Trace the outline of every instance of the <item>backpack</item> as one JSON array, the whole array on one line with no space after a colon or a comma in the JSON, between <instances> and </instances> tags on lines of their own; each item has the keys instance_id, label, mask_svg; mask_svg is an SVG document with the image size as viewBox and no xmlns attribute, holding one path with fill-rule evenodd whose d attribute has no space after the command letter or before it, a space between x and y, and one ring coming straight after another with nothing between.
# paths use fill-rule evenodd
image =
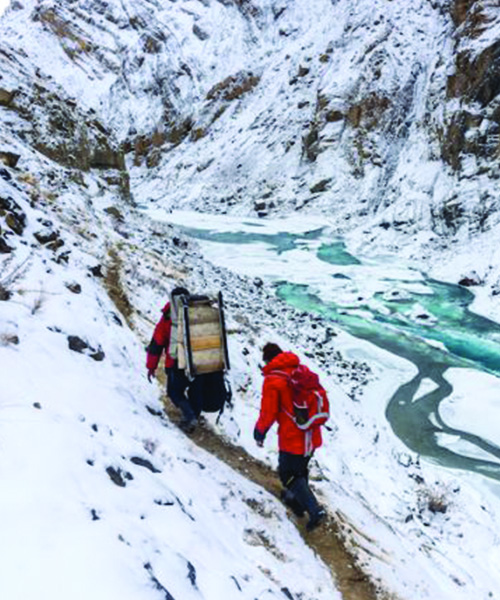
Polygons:
<instances>
[{"instance_id":1,"label":"backpack","mask_svg":"<svg viewBox=\"0 0 500 600\"><path fill-rule=\"evenodd\" d=\"M299 365L290 375L281 371L272 371L271 373L282 376L286 378L291 389L293 406L293 414L286 412L298 428L304 431L309 431L314 427L324 425L329 418L329 402L324 389L320 384L318 375L309 369L304 365Z\"/></svg>"},{"instance_id":2,"label":"backpack","mask_svg":"<svg viewBox=\"0 0 500 600\"><path fill-rule=\"evenodd\" d=\"M226 404L232 407L232 393L230 385L223 371L217 371L196 376L190 385L188 393L198 403L202 412L219 412L219 418L223 411Z\"/></svg>"}]
</instances>

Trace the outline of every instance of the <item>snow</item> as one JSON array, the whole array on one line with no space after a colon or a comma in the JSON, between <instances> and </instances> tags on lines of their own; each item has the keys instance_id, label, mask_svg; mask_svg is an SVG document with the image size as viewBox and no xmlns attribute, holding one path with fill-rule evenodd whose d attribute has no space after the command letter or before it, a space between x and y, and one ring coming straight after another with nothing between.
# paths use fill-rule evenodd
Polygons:
<instances>
[{"instance_id":1,"label":"snow","mask_svg":"<svg viewBox=\"0 0 500 600\"><path fill-rule=\"evenodd\" d=\"M231 470L215 458L192 445L170 422L151 416L145 406L160 410L158 388L148 384L143 371L143 349L129 329L108 320L114 309L97 284L85 279L81 295L65 291L62 279L72 273L62 272L45 283L42 304L34 313L17 292L14 299L2 304L1 325L4 343L0 348L2 371L2 396L0 426L0 471L2 475L0 567L3 594L15 600L36 598L65 598L156 597L150 573L176 598L210 598L235 596L252 599L266 592L268 599L280 596L280 585L303 593L308 598L339 598L328 573L301 540L296 527L286 519L284 508L272 497ZM101 363L68 348L68 332L103 346L106 356ZM254 499L272 515L272 521L248 509L245 500ZM23 283L38 280L45 268L33 263ZM282 558L276 558L257 536L262 530L271 545L279 547ZM122 471L123 486L115 485L106 471L110 468ZM134 456L151 462L158 473L133 463ZM15 344L6 341L15 324L19 342ZM263 563L269 571L269 579L259 568ZM198 576L190 583L190 568Z\"/></svg>"},{"instance_id":2,"label":"snow","mask_svg":"<svg viewBox=\"0 0 500 600\"><path fill-rule=\"evenodd\" d=\"M500 436L494 420L485 417L496 414L500 407L500 379L487 373L479 373L466 369L456 370L451 368L445 376L453 386L453 393L442 403L440 412L442 417L449 426L459 429L465 429L500 447Z\"/></svg>"},{"instance_id":3,"label":"snow","mask_svg":"<svg viewBox=\"0 0 500 600\"><path fill-rule=\"evenodd\" d=\"M276 431L270 433L262 450L251 437L260 399L260 348L269 338L296 352L320 374L332 402L332 422L313 464L313 485L370 577L403 600L484 600L500 597L500 491L497 481L472 472L447 468L409 450L394 434L384 415L388 401L400 387L418 376L415 365L335 327L334 349L341 357L321 366L314 354L322 326L313 320L292 321L284 305L273 300L273 283L283 280L309 284L324 302L332 300L368 318L375 309L387 316L388 309L374 294L430 293L425 277L452 282L477 274L472 310L499 322L500 257L495 179L483 173L484 161L468 158L458 176L441 159L438 136L461 107L459 99L446 99L447 76L454 71L455 49L481 50L498 38L498 22L477 39L459 41L447 15L448 3L419 0L411 4L384 1L242 2L71 2L23 0L2 13L2 89L30 92L34 82L62 101L74 100L87 119L97 118L117 143L131 142L189 118L206 135L162 146L158 167L149 167L131 151L126 156L133 198L142 210L134 211L102 172L77 173L53 162L25 142L31 120L1 106L1 147L20 154L19 166L0 179L0 199L13 198L28 217L23 236L8 236L14 255L0 255L0 284L14 295L0 304L0 530L0 591L9 600L103 598L182 598L271 600L284 597L283 588L302 600L340 598L331 574L274 497L192 443L162 412L160 386L147 384L144 374L144 348L170 288L178 281L203 292L222 289L228 299L229 340L235 405L217 422L212 414L206 419L217 434L276 468ZM498 445L498 379L479 370L451 368L444 373L454 390L432 418ZM191 239L176 226L187 225L226 233L301 234L322 227L329 241L341 240L362 265L331 265L316 258L319 240L305 240L279 256L268 243L233 244ZM88 273L91 266L109 264L111 249L119 252L124 287L135 309L131 326L110 299L104 281ZM261 77L259 85L235 102L207 101L209 89L241 71ZM375 129L351 127L346 112L374 95L395 101ZM451 433L436 433L439 446L467 457L490 459L492 455ZM68 264L32 237L42 226L59 230L70 253ZM441 207L460 198L468 216L453 232L438 215ZM40 9L56 10L71 35L61 35L32 17ZM304 140L314 124L318 124L318 155L310 162L304 154ZM349 367L370 366L360 394L353 394ZM422 377L412 401L417 409L437 385ZM68 335L80 336L92 349L80 354L68 348ZM478 231L476 209L494 204L485 230ZM104 209L119 206L125 223L116 223ZM325 122L325 110L343 113L339 122ZM414 323L423 312L418 304L404 317ZM133 457L148 460L159 473L131 461ZM262 293L251 286L254 276L265 280ZM145 50L150 40L160 40L160 52ZM210 36L204 41L192 33L194 24ZM311 187L329 179L325 192L313 193ZM279 313L255 323L276 303ZM481 133L488 136L488 115L482 115ZM80 295L67 289L70 281L83 286ZM122 473L122 486L113 482L109 473ZM101 362L89 356L101 348L105 355ZM256 217L261 202L270 218ZM175 236L189 245L175 247ZM441 502L447 511L430 510Z\"/></svg>"},{"instance_id":4,"label":"snow","mask_svg":"<svg viewBox=\"0 0 500 600\"><path fill-rule=\"evenodd\" d=\"M12 300L2 303L2 343L0 350L3 378L0 469L8 493L2 496L2 528L5 532L2 580L12 598L31 598L40 587L53 597L92 595L100 599L117 592L127 598L155 592L150 573L175 597L197 597L188 577L190 563L197 571L196 585L205 599L234 594L234 576L250 599L273 587L257 566L263 562L284 585L315 598L338 596L325 569L304 544L277 501L190 443L170 422L153 417L144 406L160 409L157 387L147 385L142 368L143 348L133 333L113 320L114 310L98 282L83 273L82 266L96 263L91 256L76 249L72 267L55 266L47 255L33 256ZM313 467L314 484L324 503L344 523L361 560L370 574L403 597L469 599L471 591L483 598L498 585L495 566L500 554L496 525L499 514L498 485L473 474L452 472L419 459L395 438L383 416L386 403L398 387L416 375L412 364L340 331L336 343L346 360L370 363L372 378L360 403L355 403L324 373L320 374L332 400L333 420ZM245 359L240 349L250 343L238 334L229 336L233 387L240 390L233 410L226 412L218 426L210 415L211 426L251 454L277 467L276 431L269 435L264 449L256 448L251 433L259 405L261 379L258 375L259 345ZM472 431L495 442L489 410L495 411L495 378L470 370L454 369L447 372L455 390L442 406L441 417L450 425ZM279 269L271 267L277 256L264 242L258 259L243 246L199 241L200 250L213 262L265 277L292 277L315 284L321 276L331 278L331 266L294 269L299 251L314 257L309 246L280 254ZM259 233L305 232L318 227L317 218L267 221L208 216L201 223L211 231ZM410 264L379 269L375 257L359 266L371 292L379 290L384 275L409 281L409 289L425 291L420 273ZM78 335L106 353L101 363L68 349L67 335ZM286 558L285 566L267 551L251 532L263 531ZM270 522L249 511L244 498L255 498L274 515ZM163 296L141 296L138 288L137 306L148 306L156 320ZM109 466L134 476L123 488L115 485L105 471ZM443 497L448 507L445 515L428 511L429 498ZM270 338L287 347L288 340L269 327L260 333L259 344ZM472 389L484 396L484 411L471 408L466 401ZM193 214L172 212L161 217L180 224L192 221ZM300 576L308 559L307 574L317 568L321 590ZM154 473L131 462L134 456L148 459L162 473ZM434 389L429 380L422 380L415 401ZM82 294L72 294L64 285L70 280L82 284ZM107 204L104 196L93 203L101 212ZM233 314L228 314L230 331L238 330ZM458 451L467 456L472 451L461 441ZM318 370L316 363L294 348L311 367ZM15 334L19 337L18 345L7 341ZM442 446L454 445L449 435ZM456 541L467 539L467 550ZM370 266L377 275L369 278Z\"/></svg>"}]
</instances>

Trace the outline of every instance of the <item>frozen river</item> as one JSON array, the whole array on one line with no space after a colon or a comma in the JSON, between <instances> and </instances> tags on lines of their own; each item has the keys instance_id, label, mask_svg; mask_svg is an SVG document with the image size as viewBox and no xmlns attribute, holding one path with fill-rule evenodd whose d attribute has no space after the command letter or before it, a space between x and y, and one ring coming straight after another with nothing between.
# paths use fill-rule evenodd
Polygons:
<instances>
[{"instance_id":1,"label":"frozen river","mask_svg":"<svg viewBox=\"0 0 500 600\"><path fill-rule=\"evenodd\" d=\"M500 435L497 425L500 414L500 324L472 312L469 307L475 298L469 289L429 278L414 265L402 264L397 256L369 257L350 255L341 240L333 237L324 221L316 218L267 220L204 215L181 211L172 213L150 212L151 216L180 226L186 234L199 240L207 260L241 274L259 277L273 285L277 295L294 307L318 315L349 333L413 363L418 373L398 388L391 398L387 398L385 415L396 435L412 450L445 466L470 470L500 480Z\"/></svg>"}]
</instances>

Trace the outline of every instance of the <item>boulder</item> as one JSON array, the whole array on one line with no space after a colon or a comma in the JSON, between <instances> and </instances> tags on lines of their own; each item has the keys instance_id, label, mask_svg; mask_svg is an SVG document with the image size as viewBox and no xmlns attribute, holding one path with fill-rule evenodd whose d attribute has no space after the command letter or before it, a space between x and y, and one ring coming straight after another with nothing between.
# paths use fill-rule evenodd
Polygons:
<instances>
[{"instance_id":1,"label":"boulder","mask_svg":"<svg viewBox=\"0 0 500 600\"><path fill-rule=\"evenodd\" d=\"M20 158L20 155L7 151L1 151L0 149L0 161L5 165L11 168L15 168Z\"/></svg>"},{"instance_id":2,"label":"boulder","mask_svg":"<svg viewBox=\"0 0 500 600\"><path fill-rule=\"evenodd\" d=\"M0 106L10 106L15 94L15 92L9 91L5 89L1 88L0 89Z\"/></svg>"},{"instance_id":3,"label":"boulder","mask_svg":"<svg viewBox=\"0 0 500 600\"><path fill-rule=\"evenodd\" d=\"M474 271L463 277L459 280L458 284L462 286L467 287L477 286L482 284L482 281L478 274Z\"/></svg>"}]
</instances>

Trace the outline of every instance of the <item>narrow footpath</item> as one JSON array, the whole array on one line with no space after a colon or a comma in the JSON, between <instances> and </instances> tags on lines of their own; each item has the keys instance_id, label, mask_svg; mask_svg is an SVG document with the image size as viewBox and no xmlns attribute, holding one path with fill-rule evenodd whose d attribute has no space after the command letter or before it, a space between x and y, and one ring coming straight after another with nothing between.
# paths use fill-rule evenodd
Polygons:
<instances>
[{"instance_id":1,"label":"narrow footpath","mask_svg":"<svg viewBox=\"0 0 500 600\"><path fill-rule=\"evenodd\" d=\"M340 535L338 526L333 515L329 515L326 522L313 532L307 532L305 525L295 518L292 512L288 510L289 518L295 523L305 542L321 559L330 570L333 578L344 600L388 600L387 595L376 587L357 565L355 559L347 550ZM266 465L252 457L242 448L229 443L218 435L201 419L199 426L189 437L192 441L218 458L245 477L260 486L278 499L280 495L280 484L276 473ZM167 398L164 404L166 413L172 422L178 423L180 416L178 411Z\"/></svg>"},{"instance_id":2,"label":"narrow footpath","mask_svg":"<svg viewBox=\"0 0 500 600\"><path fill-rule=\"evenodd\" d=\"M320 558L330 571L343 600L399 600L381 589L364 573L357 563L355 558L347 549L334 515L329 514L325 522L317 529L309 533L303 524L287 509L289 519L295 523L304 541ZM241 447L231 444L222 438L201 419L197 429L188 437L196 444L221 460L246 478L252 481L279 499L281 488L277 474L265 464L251 456ZM180 419L180 413L162 391L163 403L166 415L176 425ZM166 386L166 377L162 369L157 369L157 382L163 391Z\"/></svg>"}]
</instances>

